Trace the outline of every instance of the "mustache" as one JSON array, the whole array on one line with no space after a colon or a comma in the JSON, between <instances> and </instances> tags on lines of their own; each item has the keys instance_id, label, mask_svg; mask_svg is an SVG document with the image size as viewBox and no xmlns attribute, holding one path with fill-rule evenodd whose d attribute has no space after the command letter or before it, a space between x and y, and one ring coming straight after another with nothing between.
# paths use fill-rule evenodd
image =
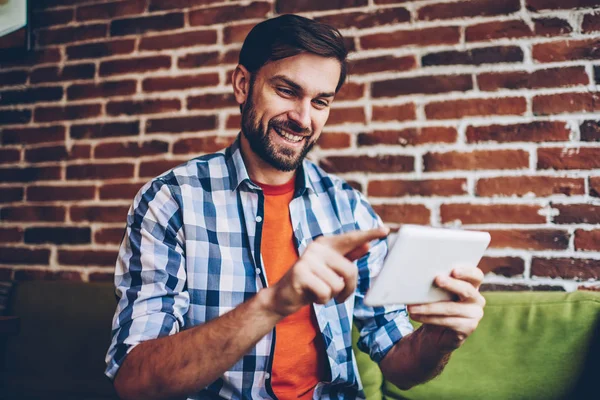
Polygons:
<instances>
[{"instance_id":1,"label":"mustache","mask_svg":"<svg viewBox=\"0 0 600 400\"><path fill-rule=\"evenodd\" d=\"M282 129L291 131L297 134L301 134L308 137L313 131L309 128L304 128L298 124L293 121L287 120L282 121L278 120L273 120L269 122L269 126L276 128L280 130Z\"/></svg>"}]
</instances>

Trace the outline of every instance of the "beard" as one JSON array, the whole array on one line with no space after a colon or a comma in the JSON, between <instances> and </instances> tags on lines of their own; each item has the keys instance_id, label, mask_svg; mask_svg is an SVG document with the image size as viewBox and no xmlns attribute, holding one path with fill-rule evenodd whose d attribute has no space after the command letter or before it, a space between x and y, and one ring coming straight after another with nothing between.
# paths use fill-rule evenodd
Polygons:
<instances>
[{"instance_id":1,"label":"beard","mask_svg":"<svg viewBox=\"0 0 600 400\"><path fill-rule=\"evenodd\" d=\"M273 118L268 123L266 128L262 122L258 120L252 97L253 93L253 82L251 81L247 100L242 109L242 123L241 121L242 132L248 141L252 151L264 161L276 169L285 172L293 171L299 168L306 156L314 146L315 142L310 140L311 128L304 128L292 121ZM271 130L278 136L277 130L288 130L292 132L305 135L304 141L304 145L300 151L285 147L275 145L269 134Z\"/></svg>"}]
</instances>

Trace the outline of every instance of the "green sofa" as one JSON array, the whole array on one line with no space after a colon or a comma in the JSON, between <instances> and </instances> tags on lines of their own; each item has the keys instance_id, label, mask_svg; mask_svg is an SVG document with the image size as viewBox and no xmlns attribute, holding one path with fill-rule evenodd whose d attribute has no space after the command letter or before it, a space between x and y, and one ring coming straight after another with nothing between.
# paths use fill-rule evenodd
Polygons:
<instances>
[{"instance_id":1,"label":"green sofa","mask_svg":"<svg viewBox=\"0 0 600 400\"><path fill-rule=\"evenodd\" d=\"M587 398L588 388L597 387L600 356L600 292L489 292L484 294L488 302L483 319L478 329L453 356L444 373L436 379L407 391L401 391L383 379L376 365L363 353L356 351L362 379L368 399L580 399ZM20 331L18 335L5 337L6 356L0 393L7 399L105 399L116 398L112 385L104 375L104 356L110 340L110 326L116 302L111 283L85 283L33 281L19 283L12 291L7 314L20 316Z\"/></svg>"}]
</instances>

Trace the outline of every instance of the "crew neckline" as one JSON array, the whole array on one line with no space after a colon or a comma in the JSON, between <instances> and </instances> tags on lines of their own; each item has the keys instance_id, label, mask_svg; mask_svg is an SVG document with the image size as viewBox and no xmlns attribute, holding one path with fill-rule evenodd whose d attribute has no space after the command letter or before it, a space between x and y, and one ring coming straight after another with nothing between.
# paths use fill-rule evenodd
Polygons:
<instances>
[{"instance_id":1,"label":"crew neckline","mask_svg":"<svg viewBox=\"0 0 600 400\"><path fill-rule=\"evenodd\" d=\"M263 191L265 195L281 195L286 194L294 190L295 184L296 176L293 176L288 182L281 185L271 185L259 182L255 182Z\"/></svg>"}]
</instances>

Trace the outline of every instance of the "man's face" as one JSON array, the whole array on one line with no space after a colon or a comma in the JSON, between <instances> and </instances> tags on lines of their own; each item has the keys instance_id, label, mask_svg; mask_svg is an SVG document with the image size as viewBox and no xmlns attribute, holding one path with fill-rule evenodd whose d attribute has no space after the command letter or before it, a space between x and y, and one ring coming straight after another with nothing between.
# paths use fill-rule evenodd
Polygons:
<instances>
[{"instance_id":1,"label":"man's face","mask_svg":"<svg viewBox=\"0 0 600 400\"><path fill-rule=\"evenodd\" d=\"M291 171L298 168L307 154L316 142L329 115L330 105L333 99L341 70L339 61L310 54L300 54L295 56L269 63L252 76L247 99L242 108L242 133L248 141L253 152L274 168L281 171Z\"/></svg>"}]
</instances>

